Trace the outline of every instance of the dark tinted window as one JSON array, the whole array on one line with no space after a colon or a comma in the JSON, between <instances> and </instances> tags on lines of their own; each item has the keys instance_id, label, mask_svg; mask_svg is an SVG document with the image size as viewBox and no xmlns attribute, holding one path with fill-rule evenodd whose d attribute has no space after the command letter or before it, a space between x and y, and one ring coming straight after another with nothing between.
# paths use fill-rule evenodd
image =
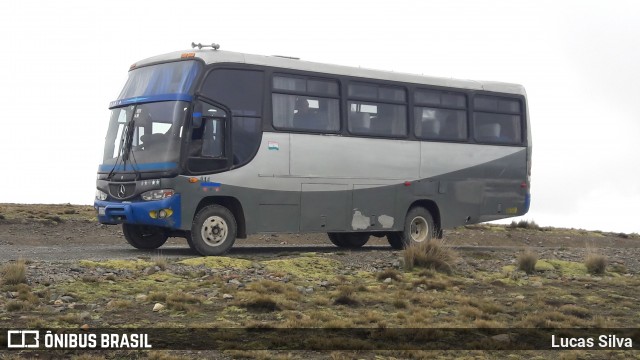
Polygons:
<instances>
[{"instance_id":1,"label":"dark tinted window","mask_svg":"<svg viewBox=\"0 0 640 360\"><path fill-rule=\"evenodd\" d=\"M414 100L416 104L425 105L429 105L438 107L457 108L466 108L466 96L462 94L446 92L434 90L416 90L414 96Z\"/></svg>"},{"instance_id":2,"label":"dark tinted window","mask_svg":"<svg viewBox=\"0 0 640 360\"><path fill-rule=\"evenodd\" d=\"M280 129L288 129L337 132L340 128L339 100L319 97L298 95L278 94L274 93L272 98L273 118L273 126Z\"/></svg>"},{"instance_id":3,"label":"dark tinted window","mask_svg":"<svg viewBox=\"0 0 640 360\"><path fill-rule=\"evenodd\" d=\"M463 140L467 139L467 113L463 110L459 110L423 107L414 107L415 133L418 138L430 140Z\"/></svg>"},{"instance_id":4,"label":"dark tinted window","mask_svg":"<svg viewBox=\"0 0 640 360\"><path fill-rule=\"evenodd\" d=\"M307 89L309 93L323 94L331 96L339 96L338 86L337 82L333 81L317 80L313 80L309 79L307 83Z\"/></svg>"},{"instance_id":5,"label":"dark tinted window","mask_svg":"<svg viewBox=\"0 0 640 360\"><path fill-rule=\"evenodd\" d=\"M474 107L476 111L482 111L504 113L521 113L520 102L517 100L497 97L489 96L476 96L474 99Z\"/></svg>"},{"instance_id":6,"label":"dark tinted window","mask_svg":"<svg viewBox=\"0 0 640 360\"><path fill-rule=\"evenodd\" d=\"M306 131L331 132L340 131L339 90L338 81L290 75L276 75L273 79L272 107L273 113L273 126L278 129L286 129ZM289 94L292 92L297 94Z\"/></svg>"},{"instance_id":7,"label":"dark tinted window","mask_svg":"<svg viewBox=\"0 0 640 360\"><path fill-rule=\"evenodd\" d=\"M407 122L406 107L402 105L387 104L367 102L349 101L348 124L348 131L354 134L378 136L399 137L407 135Z\"/></svg>"},{"instance_id":8,"label":"dark tinted window","mask_svg":"<svg viewBox=\"0 0 640 360\"><path fill-rule=\"evenodd\" d=\"M348 91L349 97L367 98L370 99L377 100L378 97L377 86L355 83L349 84Z\"/></svg>"},{"instance_id":9,"label":"dark tinted window","mask_svg":"<svg viewBox=\"0 0 640 360\"><path fill-rule=\"evenodd\" d=\"M517 115L475 112L474 115L474 125L475 133L474 138L480 142L500 144L518 144L522 142L521 116Z\"/></svg>"},{"instance_id":10,"label":"dark tinted window","mask_svg":"<svg viewBox=\"0 0 640 360\"><path fill-rule=\"evenodd\" d=\"M261 139L261 135L262 131L261 126L261 119L252 117L243 117L233 116L232 140L234 157L233 161L234 165L242 164L248 161L258 149Z\"/></svg>"},{"instance_id":11,"label":"dark tinted window","mask_svg":"<svg viewBox=\"0 0 640 360\"><path fill-rule=\"evenodd\" d=\"M406 91L399 87L379 86L379 85L360 83L355 82L350 84L349 83L348 91L349 97L393 102L406 102Z\"/></svg>"},{"instance_id":12,"label":"dark tinted window","mask_svg":"<svg viewBox=\"0 0 640 360\"><path fill-rule=\"evenodd\" d=\"M378 100L385 100L397 102L406 102L406 93L404 89L399 88L383 87L378 88Z\"/></svg>"},{"instance_id":13,"label":"dark tinted window","mask_svg":"<svg viewBox=\"0 0 640 360\"><path fill-rule=\"evenodd\" d=\"M261 116L263 84L263 73L256 71L239 70L225 69L218 69L210 73L205 82L202 90L205 96L223 104L232 110L233 115L244 116Z\"/></svg>"},{"instance_id":14,"label":"dark tinted window","mask_svg":"<svg viewBox=\"0 0 640 360\"><path fill-rule=\"evenodd\" d=\"M479 142L494 144L519 144L523 141L522 130L522 110L520 101L516 99L497 96L478 95L474 97L474 110L473 117L474 139Z\"/></svg>"},{"instance_id":15,"label":"dark tinted window","mask_svg":"<svg viewBox=\"0 0 640 360\"><path fill-rule=\"evenodd\" d=\"M301 78L280 76L274 76L273 81L273 88L277 90L281 90L301 92L307 92L307 82L305 78Z\"/></svg>"}]
</instances>

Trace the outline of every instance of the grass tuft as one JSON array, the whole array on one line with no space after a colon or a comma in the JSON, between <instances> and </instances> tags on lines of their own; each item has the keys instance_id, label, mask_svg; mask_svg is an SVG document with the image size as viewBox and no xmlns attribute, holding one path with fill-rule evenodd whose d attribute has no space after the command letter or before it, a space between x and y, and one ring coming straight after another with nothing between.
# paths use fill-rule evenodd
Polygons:
<instances>
[{"instance_id":1,"label":"grass tuft","mask_svg":"<svg viewBox=\"0 0 640 360\"><path fill-rule=\"evenodd\" d=\"M9 285L14 285L22 283L26 283L26 260L22 259L19 259L15 262L6 264L0 269L0 273L2 274L3 283Z\"/></svg>"},{"instance_id":2,"label":"grass tuft","mask_svg":"<svg viewBox=\"0 0 640 360\"><path fill-rule=\"evenodd\" d=\"M242 304L246 309L251 311L258 312L272 312L281 310L280 305L274 300L270 297L266 295L259 295L255 297Z\"/></svg>"},{"instance_id":3,"label":"grass tuft","mask_svg":"<svg viewBox=\"0 0 640 360\"><path fill-rule=\"evenodd\" d=\"M538 255L529 249L527 249L518 256L518 269L523 271L527 273L527 274L531 274L535 272L535 267L538 260Z\"/></svg>"},{"instance_id":4,"label":"grass tuft","mask_svg":"<svg viewBox=\"0 0 640 360\"><path fill-rule=\"evenodd\" d=\"M165 257L159 254L155 256L152 259L153 264L159 268L164 271L167 268L168 264L168 259Z\"/></svg>"},{"instance_id":5,"label":"grass tuft","mask_svg":"<svg viewBox=\"0 0 640 360\"><path fill-rule=\"evenodd\" d=\"M334 305L357 306L361 304L359 301L353 297L354 288L350 286L341 286L336 297L333 301Z\"/></svg>"},{"instance_id":6,"label":"grass tuft","mask_svg":"<svg viewBox=\"0 0 640 360\"><path fill-rule=\"evenodd\" d=\"M608 263L607 257L605 255L589 252L585 258L585 262L584 263L586 267L588 272L595 275L601 275L605 273Z\"/></svg>"},{"instance_id":7,"label":"grass tuft","mask_svg":"<svg viewBox=\"0 0 640 360\"><path fill-rule=\"evenodd\" d=\"M403 252L404 266L406 270L410 271L414 269L414 267L430 269L449 274L453 272L453 264L457 256L456 252L450 248L445 246L442 240L431 239L431 240L423 242L417 245L413 245L406 248Z\"/></svg>"},{"instance_id":8,"label":"grass tuft","mask_svg":"<svg viewBox=\"0 0 640 360\"><path fill-rule=\"evenodd\" d=\"M517 228L539 230L541 229L539 225L532 220L531 221L525 220L521 220L517 222L516 221L512 221L510 225L506 226L512 229Z\"/></svg>"},{"instance_id":9,"label":"grass tuft","mask_svg":"<svg viewBox=\"0 0 640 360\"><path fill-rule=\"evenodd\" d=\"M388 278L390 278L396 281L400 281L402 278L402 276L397 270L389 268L387 268L382 271L376 274L376 278L380 281L382 281Z\"/></svg>"}]
</instances>

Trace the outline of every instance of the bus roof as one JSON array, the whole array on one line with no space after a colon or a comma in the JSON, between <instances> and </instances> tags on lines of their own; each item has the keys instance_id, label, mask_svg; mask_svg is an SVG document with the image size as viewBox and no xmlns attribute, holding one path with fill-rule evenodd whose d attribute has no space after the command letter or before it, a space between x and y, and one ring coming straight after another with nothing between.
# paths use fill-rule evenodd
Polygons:
<instances>
[{"instance_id":1,"label":"bus roof","mask_svg":"<svg viewBox=\"0 0 640 360\"><path fill-rule=\"evenodd\" d=\"M169 53L148 58L138 62L134 65L138 67L154 63L170 61L181 59L185 53L194 54L194 58L202 59L206 64L219 63L235 63L257 65L286 69L290 69L314 72L325 74L331 74L419 84L456 88L526 95L524 86L517 84L489 81L464 80L420 75L352 67L306 61L286 57L257 55L226 51L206 49L198 50L194 49Z\"/></svg>"}]
</instances>

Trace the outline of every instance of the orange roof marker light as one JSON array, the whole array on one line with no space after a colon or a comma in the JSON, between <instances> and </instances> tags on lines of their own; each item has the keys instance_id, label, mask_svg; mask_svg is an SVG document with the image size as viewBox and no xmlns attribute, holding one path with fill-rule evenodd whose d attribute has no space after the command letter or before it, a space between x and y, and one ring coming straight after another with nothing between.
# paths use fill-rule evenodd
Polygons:
<instances>
[{"instance_id":1,"label":"orange roof marker light","mask_svg":"<svg viewBox=\"0 0 640 360\"><path fill-rule=\"evenodd\" d=\"M191 52L192 53L182 53L181 56L182 59L189 58L193 58L195 57L195 53Z\"/></svg>"}]
</instances>

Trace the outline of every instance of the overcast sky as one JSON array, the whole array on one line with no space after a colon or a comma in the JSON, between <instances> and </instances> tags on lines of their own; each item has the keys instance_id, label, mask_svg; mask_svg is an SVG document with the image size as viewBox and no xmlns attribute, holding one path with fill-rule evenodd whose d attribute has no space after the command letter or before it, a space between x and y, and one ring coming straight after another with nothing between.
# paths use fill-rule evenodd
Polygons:
<instances>
[{"instance_id":1,"label":"overcast sky","mask_svg":"<svg viewBox=\"0 0 640 360\"><path fill-rule=\"evenodd\" d=\"M153 55L190 48L191 42L218 43L226 50L268 55L290 55L313 61L454 78L522 83L527 89L534 144L531 211L525 217L543 225L640 233L640 117L637 110L640 97L640 3L633 1L459 1L453 0L431 1L188 1L70 1L59 2L22 0L0 2L1 89L1 116L0 145L1 157L0 202L92 204L94 195L96 170L101 158L109 114L108 103L121 92L130 64Z\"/></svg>"}]
</instances>

